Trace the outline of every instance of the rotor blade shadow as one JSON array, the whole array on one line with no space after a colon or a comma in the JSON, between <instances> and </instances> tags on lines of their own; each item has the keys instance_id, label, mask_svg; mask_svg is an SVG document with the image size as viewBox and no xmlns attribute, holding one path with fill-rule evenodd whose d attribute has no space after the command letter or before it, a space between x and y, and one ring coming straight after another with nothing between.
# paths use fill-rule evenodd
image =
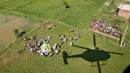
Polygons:
<instances>
[{"instance_id":1,"label":"rotor blade shadow","mask_svg":"<svg viewBox=\"0 0 130 73\"><path fill-rule=\"evenodd\" d=\"M112 52L106 51L104 51L112 54L123 55L125 54L122 53Z\"/></svg>"},{"instance_id":2,"label":"rotor blade shadow","mask_svg":"<svg viewBox=\"0 0 130 73\"><path fill-rule=\"evenodd\" d=\"M82 54L77 54L79 55L73 55L67 57L69 58L75 58L82 57Z\"/></svg>"},{"instance_id":3,"label":"rotor blade shadow","mask_svg":"<svg viewBox=\"0 0 130 73\"><path fill-rule=\"evenodd\" d=\"M98 60L97 62L98 66L98 69L99 73L102 73L101 70L100 64Z\"/></svg>"},{"instance_id":4,"label":"rotor blade shadow","mask_svg":"<svg viewBox=\"0 0 130 73\"><path fill-rule=\"evenodd\" d=\"M67 65L68 64L67 57L68 59L68 55L66 51L63 51L62 53L64 64Z\"/></svg>"},{"instance_id":5,"label":"rotor blade shadow","mask_svg":"<svg viewBox=\"0 0 130 73\"><path fill-rule=\"evenodd\" d=\"M93 44L96 48L96 41L95 34L93 34Z\"/></svg>"},{"instance_id":6,"label":"rotor blade shadow","mask_svg":"<svg viewBox=\"0 0 130 73\"><path fill-rule=\"evenodd\" d=\"M70 58L75 58L82 57L82 54L74 55L68 56L68 53L65 51L62 52L62 53L64 64L67 65L68 63L67 59Z\"/></svg>"},{"instance_id":7,"label":"rotor blade shadow","mask_svg":"<svg viewBox=\"0 0 130 73\"><path fill-rule=\"evenodd\" d=\"M90 50L92 49L88 48L76 45L73 45L73 47L76 47L81 48L86 50Z\"/></svg>"}]
</instances>

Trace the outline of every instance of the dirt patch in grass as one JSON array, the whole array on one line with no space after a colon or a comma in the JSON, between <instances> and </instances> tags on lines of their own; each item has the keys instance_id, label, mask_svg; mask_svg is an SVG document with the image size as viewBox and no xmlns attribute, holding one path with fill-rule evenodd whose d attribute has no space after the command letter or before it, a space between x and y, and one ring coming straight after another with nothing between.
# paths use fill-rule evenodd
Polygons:
<instances>
[{"instance_id":1,"label":"dirt patch in grass","mask_svg":"<svg viewBox=\"0 0 130 73\"><path fill-rule=\"evenodd\" d=\"M0 39L0 44L8 44L12 43L15 39L15 37L13 33L13 29L22 27L28 24L28 21L24 18L20 17L18 18L8 22L1 25L0 26L0 36L1 34ZM12 19L12 17L11 17L7 19Z\"/></svg>"},{"instance_id":2,"label":"dirt patch in grass","mask_svg":"<svg viewBox=\"0 0 130 73\"><path fill-rule=\"evenodd\" d=\"M17 53L17 50L14 50L13 48L9 48L6 52L0 55L0 58L3 60L0 62L6 66L9 60L10 61L11 59L14 59L15 57L13 57L15 53L16 54ZM12 53L12 55L10 55ZM16 56L16 55L15 55Z\"/></svg>"},{"instance_id":3,"label":"dirt patch in grass","mask_svg":"<svg viewBox=\"0 0 130 73\"><path fill-rule=\"evenodd\" d=\"M0 14L0 25L1 25L8 22L13 20L17 18L16 16L9 16L2 14Z\"/></svg>"},{"instance_id":4,"label":"dirt patch in grass","mask_svg":"<svg viewBox=\"0 0 130 73\"><path fill-rule=\"evenodd\" d=\"M6 65L7 64L7 60L9 59L5 58L2 60L2 64Z\"/></svg>"},{"instance_id":5,"label":"dirt patch in grass","mask_svg":"<svg viewBox=\"0 0 130 73\"><path fill-rule=\"evenodd\" d=\"M7 52L11 50L10 48L9 50L4 53L6 55L1 54L3 55L0 56L2 60L1 63L5 65L7 64L8 60L10 57L11 56L8 56Z\"/></svg>"},{"instance_id":6,"label":"dirt patch in grass","mask_svg":"<svg viewBox=\"0 0 130 73\"><path fill-rule=\"evenodd\" d=\"M110 1L106 1L104 4L108 6L109 5L112 3Z\"/></svg>"}]
</instances>

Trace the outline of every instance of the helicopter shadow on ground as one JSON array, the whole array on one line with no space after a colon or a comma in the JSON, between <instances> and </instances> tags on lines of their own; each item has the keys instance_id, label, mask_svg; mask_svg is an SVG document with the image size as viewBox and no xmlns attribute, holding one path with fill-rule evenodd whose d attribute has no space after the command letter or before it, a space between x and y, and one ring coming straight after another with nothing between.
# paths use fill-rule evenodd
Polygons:
<instances>
[{"instance_id":1,"label":"helicopter shadow on ground","mask_svg":"<svg viewBox=\"0 0 130 73\"><path fill-rule=\"evenodd\" d=\"M130 71L130 65L127 67L126 68L123 72L124 73L129 73Z\"/></svg>"},{"instance_id":2,"label":"helicopter shadow on ground","mask_svg":"<svg viewBox=\"0 0 130 73\"><path fill-rule=\"evenodd\" d=\"M92 50L88 49L88 50L83 52L83 53L69 56L66 51L63 51L63 56L64 64L68 64L67 59L70 58L78 58L79 57L87 61L91 62L104 61L105 61L111 57L109 53L102 50ZM77 46L76 45L76 47L77 47Z\"/></svg>"},{"instance_id":3,"label":"helicopter shadow on ground","mask_svg":"<svg viewBox=\"0 0 130 73\"><path fill-rule=\"evenodd\" d=\"M70 58L78 58L79 57L89 62L91 62L92 66L93 64L93 62L97 62L97 65L96 65L98 68L99 73L102 73L101 70L100 64L101 65L99 62L101 61L105 61L106 63L106 59L107 60L112 57L111 56L110 54L123 55L123 53L112 52L108 51L100 50L96 45L96 41L95 34L93 34L93 40L94 50L90 48L82 47L84 46L73 45L71 46L78 48L84 49L87 51L84 51L84 52L80 54L72 55L69 56L67 52L65 51L62 52L64 63L66 66L68 63L67 59Z\"/></svg>"},{"instance_id":4,"label":"helicopter shadow on ground","mask_svg":"<svg viewBox=\"0 0 130 73\"><path fill-rule=\"evenodd\" d=\"M73 45L73 47L77 47L80 48L85 49L87 50L83 52L83 53L75 55L68 56L67 52L65 50L63 53L63 59L65 60L64 63L67 64L69 64L65 61L68 61L65 59L69 58L73 58L80 57L87 61L92 62L101 61L105 61L111 57L110 52L111 54L124 55L122 53L112 52L101 50L100 51L98 47L95 47L98 49L95 50L88 48L76 45Z\"/></svg>"},{"instance_id":5,"label":"helicopter shadow on ground","mask_svg":"<svg viewBox=\"0 0 130 73\"><path fill-rule=\"evenodd\" d=\"M111 59L111 55L109 54L123 55L122 53L112 52L101 50L100 50L97 46L95 50L88 48L76 45L73 45L73 47L82 48L80 49L84 49L87 51L84 51L84 52L80 54L72 55L69 56L67 52L65 51L62 52L64 63L66 66L68 63L67 59L70 58L79 58L79 57L89 62L94 63L92 62L97 62L97 65L95 66L98 66L99 73L101 73L100 63L98 62L103 61L105 61L109 59L110 57ZM105 64L104 63L104 65L105 65Z\"/></svg>"}]
</instances>

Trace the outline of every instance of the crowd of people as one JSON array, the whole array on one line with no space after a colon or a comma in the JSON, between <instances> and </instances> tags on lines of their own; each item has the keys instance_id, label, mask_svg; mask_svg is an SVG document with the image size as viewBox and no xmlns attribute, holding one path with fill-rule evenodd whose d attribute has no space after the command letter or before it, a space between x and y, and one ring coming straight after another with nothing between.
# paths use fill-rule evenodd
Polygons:
<instances>
[{"instance_id":1,"label":"crowd of people","mask_svg":"<svg viewBox=\"0 0 130 73\"><path fill-rule=\"evenodd\" d=\"M62 34L58 35L56 39L59 40L60 40L60 42L56 44L57 43L53 44L49 45L51 44L49 43L53 37L51 36L47 36L46 38L48 39L41 38L43 39L37 40L36 36L32 36L26 37L24 39L24 43L27 48L32 52L38 54L36 55L41 55L48 56L48 55L52 56L54 54L58 54L59 53L61 49L60 49L62 45L66 42L68 43L68 45L72 46L73 44L73 40L78 40L80 37L79 33L77 36L68 38L65 36L67 35ZM68 31L73 32L74 32L74 29L71 29ZM48 45L48 47L47 48L43 45ZM47 28L50 30L51 28L52 27Z\"/></svg>"},{"instance_id":2,"label":"crowd of people","mask_svg":"<svg viewBox=\"0 0 130 73\"><path fill-rule=\"evenodd\" d=\"M110 25L112 24L107 24L106 20L105 19L103 20L94 20L90 25L90 29L96 30L101 32L104 33L114 36L118 38L120 38L122 35L118 25L116 24L114 24Z\"/></svg>"}]
</instances>

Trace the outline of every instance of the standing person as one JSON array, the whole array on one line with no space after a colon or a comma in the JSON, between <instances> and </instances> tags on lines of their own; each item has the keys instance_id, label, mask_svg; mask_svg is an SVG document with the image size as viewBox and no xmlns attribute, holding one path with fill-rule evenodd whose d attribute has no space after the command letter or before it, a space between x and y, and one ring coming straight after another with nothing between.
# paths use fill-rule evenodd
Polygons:
<instances>
[{"instance_id":1,"label":"standing person","mask_svg":"<svg viewBox=\"0 0 130 73\"><path fill-rule=\"evenodd\" d=\"M58 49L61 47L58 43L57 48Z\"/></svg>"},{"instance_id":2,"label":"standing person","mask_svg":"<svg viewBox=\"0 0 130 73\"><path fill-rule=\"evenodd\" d=\"M47 39L46 43L48 44L49 42Z\"/></svg>"},{"instance_id":3,"label":"standing person","mask_svg":"<svg viewBox=\"0 0 130 73\"><path fill-rule=\"evenodd\" d=\"M58 47L59 49L64 42L62 41L61 40L59 45L58 43Z\"/></svg>"},{"instance_id":4,"label":"standing person","mask_svg":"<svg viewBox=\"0 0 130 73\"><path fill-rule=\"evenodd\" d=\"M27 44L29 43L25 42L24 44L26 48L28 45Z\"/></svg>"},{"instance_id":5,"label":"standing person","mask_svg":"<svg viewBox=\"0 0 130 73\"><path fill-rule=\"evenodd\" d=\"M72 39L74 38L70 38L70 41L74 40Z\"/></svg>"},{"instance_id":6,"label":"standing person","mask_svg":"<svg viewBox=\"0 0 130 73\"><path fill-rule=\"evenodd\" d=\"M72 32L74 32L74 29L71 28L69 31Z\"/></svg>"},{"instance_id":7,"label":"standing person","mask_svg":"<svg viewBox=\"0 0 130 73\"><path fill-rule=\"evenodd\" d=\"M73 44L72 40L70 43L69 41L69 45L72 46Z\"/></svg>"},{"instance_id":8,"label":"standing person","mask_svg":"<svg viewBox=\"0 0 130 73\"><path fill-rule=\"evenodd\" d=\"M59 43L60 47L64 42L60 41L60 45Z\"/></svg>"},{"instance_id":9,"label":"standing person","mask_svg":"<svg viewBox=\"0 0 130 73\"><path fill-rule=\"evenodd\" d=\"M59 39L61 36L61 34L59 34L58 37Z\"/></svg>"},{"instance_id":10,"label":"standing person","mask_svg":"<svg viewBox=\"0 0 130 73\"><path fill-rule=\"evenodd\" d=\"M64 38L64 42L68 40Z\"/></svg>"},{"instance_id":11,"label":"standing person","mask_svg":"<svg viewBox=\"0 0 130 73\"><path fill-rule=\"evenodd\" d=\"M58 38L61 40L64 38L60 37Z\"/></svg>"},{"instance_id":12,"label":"standing person","mask_svg":"<svg viewBox=\"0 0 130 73\"><path fill-rule=\"evenodd\" d=\"M57 47L57 44L55 44L53 45Z\"/></svg>"},{"instance_id":13,"label":"standing person","mask_svg":"<svg viewBox=\"0 0 130 73\"><path fill-rule=\"evenodd\" d=\"M51 36L48 36L48 40L52 39L51 38Z\"/></svg>"},{"instance_id":14,"label":"standing person","mask_svg":"<svg viewBox=\"0 0 130 73\"><path fill-rule=\"evenodd\" d=\"M22 50L18 49L18 54L21 54L21 51Z\"/></svg>"},{"instance_id":15,"label":"standing person","mask_svg":"<svg viewBox=\"0 0 130 73\"><path fill-rule=\"evenodd\" d=\"M64 33L63 35L61 35L62 38L66 38L65 37Z\"/></svg>"},{"instance_id":16,"label":"standing person","mask_svg":"<svg viewBox=\"0 0 130 73\"><path fill-rule=\"evenodd\" d=\"M53 47L53 50L57 49L56 48L55 44Z\"/></svg>"},{"instance_id":17,"label":"standing person","mask_svg":"<svg viewBox=\"0 0 130 73\"><path fill-rule=\"evenodd\" d=\"M77 35L78 39L80 38L80 35Z\"/></svg>"},{"instance_id":18,"label":"standing person","mask_svg":"<svg viewBox=\"0 0 130 73\"><path fill-rule=\"evenodd\" d=\"M48 29L51 29L51 26L47 26Z\"/></svg>"},{"instance_id":19,"label":"standing person","mask_svg":"<svg viewBox=\"0 0 130 73\"><path fill-rule=\"evenodd\" d=\"M58 56L59 51L60 50L55 50L55 52Z\"/></svg>"},{"instance_id":20,"label":"standing person","mask_svg":"<svg viewBox=\"0 0 130 73\"><path fill-rule=\"evenodd\" d=\"M75 37L75 41L76 40L79 38Z\"/></svg>"}]
</instances>

